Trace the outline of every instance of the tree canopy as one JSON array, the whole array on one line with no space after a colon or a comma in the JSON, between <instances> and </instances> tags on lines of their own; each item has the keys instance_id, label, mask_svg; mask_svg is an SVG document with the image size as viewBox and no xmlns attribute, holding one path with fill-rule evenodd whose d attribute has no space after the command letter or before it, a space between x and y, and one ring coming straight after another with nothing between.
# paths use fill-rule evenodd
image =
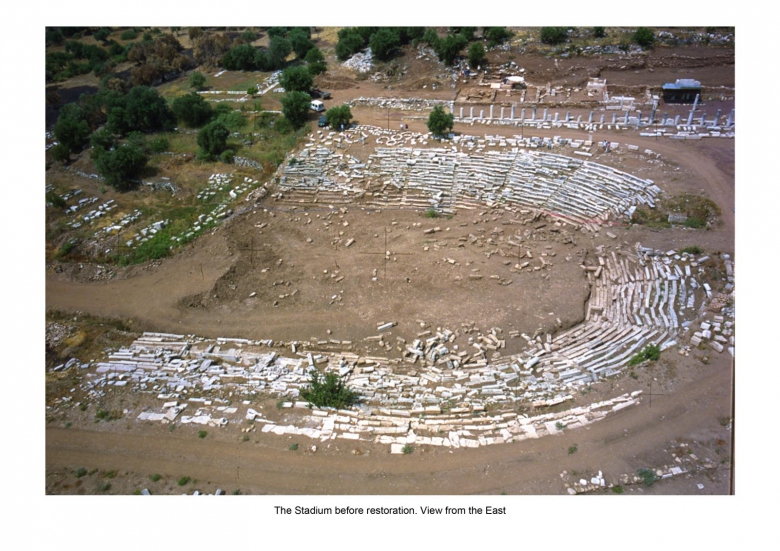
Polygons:
<instances>
[{"instance_id":1,"label":"tree canopy","mask_svg":"<svg viewBox=\"0 0 780 551\"><path fill-rule=\"evenodd\" d=\"M109 125L113 131L121 135L134 130L144 132L169 130L174 127L176 118L166 101L160 96L156 89L145 86L135 86L126 95L116 102L116 106L109 112L108 119Z\"/></svg>"},{"instance_id":2,"label":"tree canopy","mask_svg":"<svg viewBox=\"0 0 780 551\"><path fill-rule=\"evenodd\" d=\"M483 63L485 59L485 50L481 42L475 42L470 45L468 52L469 65L473 68L475 68Z\"/></svg>"},{"instance_id":3,"label":"tree canopy","mask_svg":"<svg viewBox=\"0 0 780 551\"><path fill-rule=\"evenodd\" d=\"M562 43L568 40L567 27L542 27L540 34L540 38L543 43L553 45Z\"/></svg>"},{"instance_id":4,"label":"tree canopy","mask_svg":"<svg viewBox=\"0 0 780 551\"><path fill-rule=\"evenodd\" d=\"M373 56L380 60L385 61L389 60L397 51L401 44L399 34L394 30L387 28L383 28L374 33L371 37L369 43Z\"/></svg>"},{"instance_id":5,"label":"tree canopy","mask_svg":"<svg viewBox=\"0 0 780 551\"><path fill-rule=\"evenodd\" d=\"M89 124L84 120L82 110L77 103L71 103L63 106L56 124L55 123L54 132L57 141L73 153L80 151L87 142L91 131Z\"/></svg>"},{"instance_id":6,"label":"tree canopy","mask_svg":"<svg viewBox=\"0 0 780 551\"><path fill-rule=\"evenodd\" d=\"M191 73L189 80L189 86L195 90L199 91L204 89L206 81L206 77L202 73L198 72Z\"/></svg>"},{"instance_id":7,"label":"tree canopy","mask_svg":"<svg viewBox=\"0 0 780 551\"><path fill-rule=\"evenodd\" d=\"M351 111L349 105L343 104L344 105L337 106L330 109L325 113L326 120L331 129L336 130L348 127L352 119Z\"/></svg>"},{"instance_id":8,"label":"tree canopy","mask_svg":"<svg viewBox=\"0 0 780 551\"><path fill-rule=\"evenodd\" d=\"M201 95L194 92L184 96L176 98L173 103L172 108L177 120L190 127L197 128L202 126L208 122L212 117L213 111L211 107L204 99Z\"/></svg>"},{"instance_id":9,"label":"tree canopy","mask_svg":"<svg viewBox=\"0 0 780 551\"><path fill-rule=\"evenodd\" d=\"M446 113L441 105L437 105L430 114L426 124L427 124L428 129L434 136L443 136L452 130L454 123L454 117L452 113Z\"/></svg>"},{"instance_id":10,"label":"tree canopy","mask_svg":"<svg viewBox=\"0 0 780 551\"><path fill-rule=\"evenodd\" d=\"M141 148L134 144L128 143L109 151L99 147L94 156L95 165L98 171L104 178L107 184L119 191L128 191L136 187L136 182L132 181L139 178L147 163L147 158Z\"/></svg>"},{"instance_id":11,"label":"tree canopy","mask_svg":"<svg viewBox=\"0 0 780 551\"><path fill-rule=\"evenodd\" d=\"M198 133L197 138L197 142L201 150L201 157L212 157L220 155L226 149L227 143L227 139L230 133L224 124L218 121L213 121L201 129Z\"/></svg>"},{"instance_id":12,"label":"tree canopy","mask_svg":"<svg viewBox=\"0 0 780 551\"><path fill-rule=\"evenodd\" d=\"M655 33L651 29L644 27L639 27L635 32L633 36L633 40L640 46L644 48L652 47L655 41Z\"/></svg>"},{"instance_id":13,"label":"tree canopy","mask_svg":"<svg viewBox=\"0 0 780 551\"><path fill-rule=\"evenodd\" d=\"M297 91L287 92L282 99L282 111L285 117L292 125L296 129L300 128L305 124L308 117L308 113L311 99L308 93Z\"/></svg>"},{"instance_id":14,"label":"tree canopy","mask_svg":"<svg viewBox=\"0 0 780 551\"><path fill-rule=\"evenodd\" d=\"M285 88L286 91L308 92L312 87L313 83L313 77L305 66L293 66L283 70L279 80L280 85Z\"/></svg>"},{"instance_id":15,"label":"tree canopy","mask_svg":"<svg viewBox=\"0 0 780 551\"><path fill-rule=\"evenodd\" d=\"M337 373L333 372L326 372L323 377L318 371L312 369L310 372L310 383L308 387L302 388L300 394L302 398L317 407L331 407L339 409L347 408L358 402L359 398L358 394L347 387Z\"/></svg>"}]
</instances>

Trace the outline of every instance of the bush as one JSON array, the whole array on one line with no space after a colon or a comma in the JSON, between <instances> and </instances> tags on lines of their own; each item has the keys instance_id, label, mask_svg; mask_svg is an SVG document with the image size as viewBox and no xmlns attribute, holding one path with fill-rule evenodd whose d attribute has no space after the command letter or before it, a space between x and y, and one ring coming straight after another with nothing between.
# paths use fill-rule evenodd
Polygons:
<instances>
[{"instance_id":1,"label":"bush","mask_svg":"<svg viewBox=\"0 0 780 551\"><path fill-rule=\"evenodd\" d=\"M440 214L435 210L436 209L432 207L425 211L425 218L439 218Z\"/></svg>"},{"instance_id":2,"label":"bush","mask_svg":"<svg viewBox=\"0 0 780 551\"><path fill-rule=\"evenodd\" d=\"M540 35L540 38L543 43L554 45L562 43L568 40L567 27L542 27Z\"/></svg>"},{"instance_id":3,"label":"bush","mask_svg":"<svg viewBox=\"0 0 780 551\"><path fill-rule=\"evenodd\" d=\"M409 444L406 444L402 449L403 454L411 454L413 451L413 446Z\"/></svg>"},{"instance_id":4,"label":"bush","mask_svg":"<svg viewBox=\"0 0 780 551\"><path fill-rule=\"evenodd\" d=\"M203 430L200 430L198 433L198 438L202 439L206 438L207 434L208 434L207 431Z\"/></svg>"},{"instance_id":5,"label":"bush","mask_svg":"<svg viewBox=\"0 0 780 551\"><path fill-rule=\"evenodd\" d=\"M203 127L198 133L197 138L197 142L201 149L204 158L216 156L220 154L226 149L227 139L229 135L229 131L222 122L214 121Z\"/></svg>"},{"instance_id":6,"label":"bush","mask_svg":"<svg viewBox=\"0 0 780 551\"><path fill-rule=\"evenodd\" d=\"M168 138L163 137L156 137L151 139L149 143L149 148L150 152L155 153L162 153L168 150L169 146Z\"/></svg>"},{"instance_id":7,"label":"bush","mask_svg":"<svg viewBox=\"0 0 780 551\"><path fill-rule=\"evenodd\" d=\"M202 90L205 86L206 81L206 77L202 73L198 72L193 72L189 79L189 86L197 91Z\"/></svg>"},{"instance_id":8,"label":"bush","mask_svg":"<svg viewBox=\"0 0 780 551\"><path fill-rule=\"evenodd\" d=\"M616 494L622 494L623 492L623 488L621 485L617 485L612 487L611 491Z\"/></svg>"},{"instance_id":9,"label":"bush","mask_svg":"<svg viewBox=\"0 0 780 551\"><path fill-rule=\"evenodd\" d=\"M594 27L593 30L593 34L594 38L602 38L606 37L606 32L604 27Z\"/></svg>"},{"instance_id":10,"label":"bush","mask_svg":"<svg viewBox=\"0 0 780 551\"><path fill-rule=\"evenodd\" d=\"M99 148L95 151L95 165L98 171L104 178L106 183L119 191L128 191L135 188L137 184L136 180L145 169L148 159L140 148L131 144L126 144L110 151Z\"/></svg>"},{"instance_id":11,"label":"bush","mask_svg":"<svg viewBox=\"0 0 780 551\"><path fill-rule=\"evenodd\" d=\"M697 255L703 253L702 249L697 246L689 246L685 248L681 250L681 252L693 255Z\"/></svg>"},{"instance_id":12,"label":"bush","mask_svg":"<svg viewBox=\"0 0 780 551\"><path fill-rule=\"evenodd\" d=\"M157 482L163 477L159 474L156 473L150 476L150 480L153 482Z\"/></svg>"},{"instance_id":13,"label":"bush","mask_svg":"<svg viewBox=\"0 0 780 551\"><path fill-rule=\"evenodd\" d=\"M125 41L134 40L137 38L138 34L134 29L127 29L121 33L120 38Z\"/></svg>"},{"instance_id":14,"label":"bush","mask_svg":"<svg viewBox=\"0 0 780 551\"><path fill-rule=\"evenodd\" d=\"M220 155L219 157L221 162L228 164L232 163L234 159L235 154L234 150L230 149L225 149Z\"/></svg>"},{"instance_id":15,"label":"bush","mask_svg":"<svg viewBox=\"0 0 780 551\"><path fill-rule=\"evenodd\" d=\"M63 144L59 143L52 148L52 156L53 160L59 162L64 163L68 163L70 160L70 149Z\"/></svg>"},{"instance_id":16,"label":"bush","mask_svg":"<svg viewBox=\"0 0 780 551\"><path fill-rule=\"evenodd\" d=\"M191 478L189 476L185 476L178 479L177 484L180 486L184 486L190 482L191 480Z\"/></svg>"},{"instance_id":17,"label":"bush","mask_svg":"<svg viewBox=\"0 0 780 551\"><path fill-rule=\"evenodd\" d=\"M299 449L299 445L298 443L294 443L289 446L289 450L293 451L297 451Z\"/></svg>"},{"instance_id":18,"label":"bush","mask_svg":"<svg viewBox=\"0 0 780 551\"><path fill-rule=\"evenodd\" d=\"M87 471L85 468L81 467L82 468L78 468L75 474L77 478L80 478L87 475Z\"/></svg>"},{"instance_id":19,"label":"bush","mask_svg":"<svg viewBox=\"0 0 780 551\"><path fill-rule=\"evenodd\" d=\"M642 468L637 471L637 475L641 478L645 486L652 486L655 482L659 480L658 476L656 475L655 471L646 468Z\"/></svg>"},{"instance_id":20,"label":"bush","mask_svg":"<svg viewBox=\"0 0 780 551\"><path fill-rule=\"evenodd\" d=\"M493 27L484 29L483 34L484 38L488 39L488 47L493 47L503 42L512 36L512 33L504 27Z\"/></svg>"},{"instance_id":21,"label":"bush","mask_svg":"<svg viewBox=\"0 0 780 551\"><path fill-rule=\"evenodd\" d=\"M309 92L313 85L313 79L308 69L304 66L296 66L284 69L280 77L279 82L286 92Z\"/></svg>"},{"instance_id":22,"label":"bush","mask_svg":"<svg viewBox=\"0 0 780 551\"><path fill-rule=\"evenodd\" d=\"M652 47L655 41L655 34L652 30L645 27L639 27L633 35L633 41L643 48L647 48Z\"/></svg>"},{"instance_id":23,"label":"bush","mask_svg":"<svg viewBox=\"0 0 780 551\"><path fill-rule=\"evenodd\" d=\"M385 28L379 30L372 35L369 43L373 56L382 61L386 61L391 59L401 45L401 42L398 34L389 28Z\"/></svg>"},{"instance_id":24,"label":"bush","mask_svg":"<svg viewBox=\"0 0 780 551\"><path fill-rule=\"evenodd\" d=\"M344 381L335 372L327 372L323 376L313 368L310 372L310 382L309 386L301 390L300 395L303 399L318 407L331 407L339 409L344 409L350 407L359 401L359 395L344 385Z\"/></svg>"},{"instance_id":25,"label":"bush","mask_svg":"<svg viewBox=\"0 0 780 551\"><path fill-rule=\"evenodd\" d=\"M578 450L576 443L568 448L568 454L571 455L577 452Z\"/></svg>"},{"instance_id":26,"label":"bush","mask_svg":"<svg viewBox=\"0 0 780 551\"><path fill-rule=\"evenodd\" d=\"M660 346L652 344L645 347L645 349L635 355L631 359L628 364L630 366L634 366L642 363L645 361L657 361L660 357Z\"/></svg>"}]
</instances>

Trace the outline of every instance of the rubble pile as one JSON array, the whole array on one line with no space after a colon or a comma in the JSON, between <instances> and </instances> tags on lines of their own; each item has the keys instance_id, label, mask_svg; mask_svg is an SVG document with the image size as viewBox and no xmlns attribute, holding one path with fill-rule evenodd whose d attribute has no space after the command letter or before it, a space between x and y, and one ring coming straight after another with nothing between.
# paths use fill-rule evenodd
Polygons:
<instances>
[{"instance_id":1,"label":"rubble pile","mask_svg":"<svg viewBox=\"0 0 780 551\"><path fill-rule=\"evenodd\" d=\"M365 52L358 52L341 64L344 66L353 69L360 73L367 73L373 69L373 59L371 49L367 48Z\"/></svg>"}]
</instances>

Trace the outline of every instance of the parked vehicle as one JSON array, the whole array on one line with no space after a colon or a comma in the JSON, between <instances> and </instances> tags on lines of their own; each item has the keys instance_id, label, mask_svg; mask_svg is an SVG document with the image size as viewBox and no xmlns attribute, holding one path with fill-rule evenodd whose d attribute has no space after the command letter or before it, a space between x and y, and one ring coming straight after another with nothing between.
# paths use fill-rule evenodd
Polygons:
<instances>
[{"instance_id":1,"label":"parked vehicle","mask_svg":"<svg viewBox=\"0 0 780 551\"><path fill-rule=\"evenodd\" d=\"M331 98L331 93L326 91L323 91L319 89L311 89L309 93L312 98L316 98L329 99Z\"/></svg>"},{"instance_id":2,"label":"parked vehicle","mask_svg":"<svg viewBox=\"0 0 780 551\"><path fill-rule=\"evenodd\" d=\"M320 112L325 111L325 107L322 101L318 100L312 100L310 104L311 109L315 111L316 112Z\"/></svg>"},{"instance_id":3,"label":"parked vehicle","mask_svg":"<svg viewBox=\"0 0 780 551\"><path fill-rule=\"evenodd\" d=\"M325 115L324 115L320 117L318 121L318 127L326 127L328 126L327 119Z\"/></svg>"}]
</instances>

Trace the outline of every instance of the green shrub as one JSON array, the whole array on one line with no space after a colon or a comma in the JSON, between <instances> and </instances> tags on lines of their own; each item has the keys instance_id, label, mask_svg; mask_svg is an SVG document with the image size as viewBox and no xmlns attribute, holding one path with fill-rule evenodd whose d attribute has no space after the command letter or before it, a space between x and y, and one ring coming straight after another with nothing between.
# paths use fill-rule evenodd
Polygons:
<instances>
[{"instance_id":1,"label":"green shrub","mask_svg":"<svg viewBox=\"0 0 780 551\"><path fill-rule=\"evenodd\" d=\"M612 492L616 494L622 494L623 492L624 491L622 486L620 485L616 485L611 488Z\"/></svg>"},{"instance_id":2,"label":"green shrub","mask_svg":"<svg viewBox=\"0 0 780 551\"><path fill-rule=\"evenodd\" d=\"M150 476L150 480L153 482L157 482L163 477L159 474L156 473Z\"/></svg>"},{"instance_id":3,"label":"green shrub","mask_svg":"<svg viewBox=\"0 0 780 551\"><path fill-rule=\"evenodd\" d=\"M637 475L641 478L645 486L652 486L655 482L659 480L658 476L656 475L655 471L646 468L642 468L637 471Z\"/></svg>"},{"instance_id":4,"label":"green shrub","mask_svg":"<svg viewBox=\"0 0 780 551\"><path fill-rule=\"evenodd\" d=\"M138 36L136 31L133 29L130 29L123 31L119 37L123 40L135 40Z\"/></svg>"},{"instance_id":5,"label":"green shrub","mask_svg":"<svg viewBox=\"0 0 780 551\"><path fill-rule=\"evenodd\" d=\"M440 214L433 208L429 208L425 213L425 217L428 218L439 218Z\"/></svg>"},{"instance_id":6,"label":"green shrub","mask_svg":"<svg viewBox=\"0 0 780 551\"><path fill-rule=\"evenodd\" d=\"M649 48L654 44L655 40L655 34L652 30L645 27L639 27L633 35L633 40L639 45L644 48Z\"/></svg>"},{"instance_id":7,"label":"green shrub","mask_svg":"<svg viewBox=\"0 0 780 551\"><path fill-rule=\"evenodd\" d=\"M207 431L203 430L202 430L198 432L198 438L202 439L206 438L207 434L208 434Z\"/></svg>"},{"instance_id":8,"label":"green shrub","mask_svg":"<svg viewBox=\"0 0 780 551\"><path fill-rule=\"evenodd\" d=\"M77 478L80 478L86 475L87 475L87 471L85 468L81 467L76 470L76 474L75 472Z\"/></svg>"},{"instance_id":9,"label":"green shrub","mask_svg":"<svg viewBox=\"0 0 780 551\"><path fill-rule=\"evenodd\" d=\"M105 482L98 485L98 491L104 493L104 492L108 492L111 488L112 487L111 483L107 482Z\"/></svg>"},{"instance_id":10,"label":"green shrub","mask_svg":"<svg viewBox=\"0 0 780 551\"><path fill-rule=\"evenodd\" d=\"M540 38L543 43L554 45L564 42L568 40L567 27L542 27L540 34Z\"/></svg>"},{"instance_id":11,"label":"green shrub","mask_svg":"<svg viewBox=\"0 0 780 551\"><path fill-rule=\"evenodd\" d=\"M169 146L169 142L167 138L163 137L157 137L150 140L149 144L149 148L150 152L155 153L162 153L168 150Z\"/></svg>"},{"instance_id":12,"label":"green shrub","mask_svg":"<svg viewBox=\"0 0 780 551\"><path fill-rule=\"evenodd\" d=\"M313 368L310 372L310 382L309 386L301 390L300 394L303 399L318 407L331 407L339 409L345 409L357 403L359 398L358 394L346 387L343 380L335 372L327 372L323 376Z\"/></svg>"},{"instance_id":13,"label":"green shrub","mask_svg":"<svg viewBox=\"0 0 780 551\"><path fill-rule=\"evenodd\" d=\"M630 366L634 366L642 363L645 361L657 361L660 357L660 346L654 344L650 344L643 350L632 357L628 364Z\"/></svg>"},{"instance_id":14,"label":"green shrub","mask_svg":"<svg viewBox=\"0 0 780 551\"><path fill-rule=\"evenodd\" d=\"M406 444L402 449L403 454L411 454L413 451L413 446L409 444Z\"/></svg>"},{"instance_id":15,"label":"green shrub","mask_svg":"<svg viewBox=\"0 0 780 551\"><path fill-rule=\"evenodd\" d=\"M576 443L568 448L568 454L571 455L577 452L578 450Z\"/></svg>"},{"instance_id":16,"label":"green shrub","mask_svg":"<svg viewBox=\"0 0 780 551\"><path fill-rule=\"evenodd\" d=\"M693 255L697 255L703 253L702 249L697 246L690 246L683 249L682 250L683 253L685 253Z\"/></svg>"},{"instance_id":17,"label":"green shrub","mask_svg":"<svg viewBox=\"0 0 780 551\"><path fill-rule=\"evenodd\" d=\"M178 479L177 484L180 486L184 486L190 482L191 480L191 478L189 476L185 476Z\"/></svg>"},{"instance_id":18,"label":"green shrub","mask_svg":"<svg viewBox=\"0 0 780 551\"><path fill-rule=\"evenodd\" d=\"M298 443L294 443L289 446L289 450L293 451L297 451L299 449L299 445Z\"/></svg>"}]
</instances>

